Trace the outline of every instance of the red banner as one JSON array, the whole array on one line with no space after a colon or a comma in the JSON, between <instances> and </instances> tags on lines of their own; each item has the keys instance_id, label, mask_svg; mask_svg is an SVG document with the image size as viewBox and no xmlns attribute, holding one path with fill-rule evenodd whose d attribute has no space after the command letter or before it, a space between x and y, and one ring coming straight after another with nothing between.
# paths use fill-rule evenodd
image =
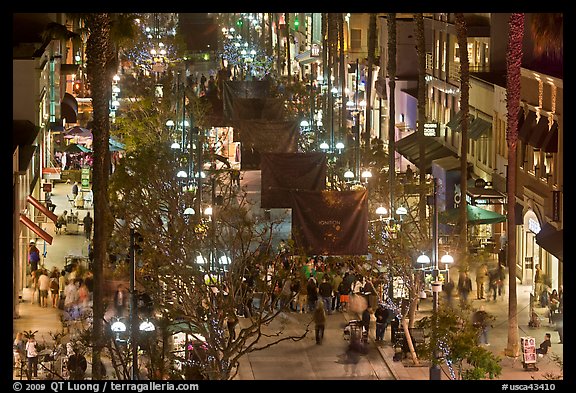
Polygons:
<instances>
[{"instance_id":1,"label":"red banner","mask_svg":"<svg viewBox=\"0 0 576 393\"><path fill-rule=\"evenodd\" d=\"M288 191L293 190L302 190L319 191L325 189L326 181L326 154L319 152L312 152L308 153L264 153L260 155L261 177L261 208L288 208L292 207L292 199Z\"/></svg>"},{"instance_id":2,"label":"red banner","mask_svg":"<svg viewBox=\"0 0 576 393\"><path fill-rule=\"evenodd\" d=\"M366 255L368 251L368 207L366 190L354 191L298 191L290 191L292 198L292 236L297 247L302 247L308 255Z\"/></svg>"}]
</instances>

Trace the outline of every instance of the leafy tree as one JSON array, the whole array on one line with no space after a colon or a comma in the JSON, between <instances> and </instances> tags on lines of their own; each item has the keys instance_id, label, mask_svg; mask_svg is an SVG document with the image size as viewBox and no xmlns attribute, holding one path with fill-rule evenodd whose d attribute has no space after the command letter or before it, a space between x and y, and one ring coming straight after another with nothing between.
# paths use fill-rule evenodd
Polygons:
<instances>
[{"instance_id":1,"label":"leafy tree","mask_svg":"<svg viewBox=\"0 0 576 393\"><path fill-rule=\"evenodd\" d=\"M118 255L117 260L126 260L130 225L136 225L142 237L141 254L137 272L137 286L152 297L160 328L156 339L162 345L152 345L148 351L148 369L151 375L168 372L173 378L183 378L175 373L175 362L181 362L186 370L195 369L203 379L232 379L237 371L239 359L246 354L286 340L299 340L307 334L308 329L304 327L300 336L290 336L280 331L271 331L268 326L282 312L273 288L289 274L274 256L271 247L279 222L257 217L244 192L234 193L230 190L229 177L226 169L207 170L212 181L204 183L207 188L215 187L215 193L222 196L221 202L215 205L210 198L202 198L202 207L212 203L213 213L210 219L202 215L199 208L191 217L183 214L186 207L195 206L196 191L193 187L184 191L179 179L175 176L174 159L169 132L161 132L154 126L162 122L153 118L157 115L153 106L143 105L132 112L133 123L143 126L125 130L142 134L138 138L126 136L127 140L134 140L136 149L128 151L111 178L111 200L116 221L110 253ZM174 324L184 326L198 337L202 336L206 341L185 358L169 355L168 332ZM226 328L226 322L254 298L258 298L260 306L252 315L241 318L235 339L231 338ZM127 376L131 360L125 357L126 350L109 341L118 376ZM259 339L270 335L273 341L258 345ZM201 192L206 196L211 192Z\"/></svg>"},{"instance_id":2,"label":"leafy tree","mask_svg":"<svg viewBox=\"0 0 576 393\"><path fill-rule=\"evenodd\" d=\"M499 358L483 347L477 345L477 340L480 328L473 326L468 314L469 307L462 309L454 307L439 307L435 316L425 317L418 321L417 326L425 329L429 338L423 343L419 353L434 364L446 363L450 371L452 379L468 380L487 379L493 379L498 377L502 371Z\"/></svg>"}]
</instances>

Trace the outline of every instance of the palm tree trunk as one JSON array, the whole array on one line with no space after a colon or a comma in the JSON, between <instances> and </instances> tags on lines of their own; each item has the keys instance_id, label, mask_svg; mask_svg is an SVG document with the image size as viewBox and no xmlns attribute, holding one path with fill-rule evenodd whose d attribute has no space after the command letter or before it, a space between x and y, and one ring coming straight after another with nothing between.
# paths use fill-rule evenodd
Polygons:
<instances>
[{"instance_id":1,"label":"palm tree trunk","mask_svg":"<svg viewBox=\"0 0 576 393\"><path fill-rule=\"evenodd\" d=\"M396 67L396 13L388 13L388 62L387 67L389 82L389 124L388 143L389 165L389 177L390 199L390 213L393 217L395 213L394 200L395 178L396 173L395 162L395 89Z\"/></svg>"},{"instance_id":2,"label":"palm tree trunk","mask_svg":"<svg viewBox=\"0 0 576 393\"><path fill-rule=\"evenodd\" d=\"M291 68L291 52L290 48L291 44L290 35L291 37L290 30L291 32L290 19L290 14L288 11L285 15L286 37L286 58L287 72L288 80L287 84L290 85L292 81Z\"/></svg>"},{"instance_id":3,"label":"palm tree trunk","mask_svg":"<svg viewBox=\"0 0 576 393\"><path fill-rule=\"evenodd\" d=\"M370 15L368 37L368 67L366 91L366 110L365 133L365 144L364 148L366 153L364 157L367 157L370 150L370 142L372 123L371 125L372 98L373 65L375 61L375 54L377 43L377 34L376 23L377 17L376 13L371 13Z\"/></svg>"},{"instance_id":4,"label":"palm tree trunk","mask_svg":"<svg viewBox=\"0 0 576 393\"><path fill-rule=\"evenodd\" d=\"M278 76L281 76L283 71L282 64L281 40L281 37L279 25L279 14L275 13L276 30L277 46L277 63L276 61L277 66L277 70Z\"/></svg>"},{"instance_id":5,"label":"palm tree trunk","mask_svg":"<svg viewBox=\"0 0 576 393\"><path fill-rule=\"evenodd\" d=\"M455 13L457 38L459 46L460 64L460 110L462 114L460 127L461 131L460 165L461 163L460 186L461 194L459 227L460 231L459 249L461 257L460 261L466 264L467 246L467 203L466 198L468 174L468 163L467 159L468 151L469 101L469 64L467 38L467 28L463 13ZM446 73L450 72L447 63Z\"/></svg>"},{"instance_id":6,"label":"palm tree trunk","mask_svg":"<svg viewBox=\"0 0 576 393\"><path fill-rule=\"evenodd\" d=\"M103 340L105 336L103 329L104 314L106 310L103 306L104 290L104 266L107 260L109 237L111 232L108 191L110 164L109 139L110 132L109 115L109 100L111 96L112 76L109 65L114 64L113 56L114 50L110 39L111 17L108 13L91 13L86 15L86 24L90 31L86 47L87 61L87 73L90 83L92 95L93 117L93 182L94 206L94 259L93 266L94 282L93 305L93 330L92 334L93 348L92 358L93 378L99 380L102 376L99 369L101 352L104 345Z\"/></svg>"},{"instance_id":7,"label":"palm tree trunk","mask_svg":"<svg viewBox=\"0 0 576 393\"><path fill-rule=\"evenodd\" d=\"M521 85L521 75L522 45L524 29L524 13L512 13L509 20L509 37L507 55L507 87L506 91L507 109L507 125L506 136L508 152L507 197L507 213L508 217L507 230L509 234L507 260L509 280L508 339L508 344L505 350L505 355L516 357L519 353L519 340L517 310L516 271L516 244L515 211L516 189L517 155L518 127L518 119Z\"/></svg>"},{"instance_id":8,"label":"palm tree trunk","mask_svg":"<svg viewBox=\"0 0 576 393\"><path fill-rule=\"evenodd\" d=\"M344 14L340 12L338 19L338 26L339 48L339 71L340 89L340 93L342 98L341 102L342 102L340 109L339 136L339 141L345 140L345 136L343 134L345 129L346 119L346 108L344 100L346 84L346 73L345 52L344 21Z\"/></svg>"},{"instance_id":9,"label":"palm tree trunk","mask_svg":"<svg viewBox=\"0 0 576 393\"><path fill-rule=\"evenodd\" d=\"M426 140L424 136L424 124L426 120L426 84L425 80L426 72L426 62L425 41L423 13L414 13L416 27L415 31L416 37L416 47L418 59L418 88L417 92L418 110L418 127L417 131L419 136L419 154L420 160L418 169L419 169L419 221L423 223L426 218L427 191L425 187L426 181L426 169L428 162L425 158L425 148Z\"/></svg>"}]
</instances>

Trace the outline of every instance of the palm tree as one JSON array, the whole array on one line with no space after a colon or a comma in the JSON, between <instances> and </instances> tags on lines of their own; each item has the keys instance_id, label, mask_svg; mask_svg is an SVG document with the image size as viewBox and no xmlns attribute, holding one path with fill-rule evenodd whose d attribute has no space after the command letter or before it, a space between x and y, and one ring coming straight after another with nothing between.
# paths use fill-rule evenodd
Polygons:
<instances>
[{"instance_id":1,"label":"palm tree","mask_svg":"<svg viewBox=\"0 0 576 393\"><path fill-rule=\"evenodd\" d=\"M290 14L288 11L285 15L286 37L286 57L287 73L288 79L287 84L290 85L292 80L291 71L291 57L290 44L291 46L290 33L291 29L290 22Z\"/></svg>"},{"instance_id":2,"label":"palm tree","mask_svg":"<svg viewBox=\"0 0 576 393\"><path fill-rule=\"evenodd\" d=\"M508 356L517 357L519 352L519 341L517 309L516 274L516 249L515 224L516 181L518 126L518 119L521 85L522 44L524 31L524 13L511 13L509 21L509 32L507 52L506 94L507 110L507 121L506 138L508 150L507 197L507 209L508 215L507 230L511 235L508 240L507 265L509 269L509 276L508 345L505 352Z\"/></svg>"},{"instance_id":3,"label":"palm tree","mask_svg":"<svg viewBox=\"0 0 576 393\"><path fill-rule=\"evenodd\" d=\"M370 150L371 124L371 118L372 104L371 106L373 71L373 65L375 61L375 55L377 43L377 30L376 26L377 14L371 12L369 21L368 40L368 50L367 65L368 71L367 75L366 96L366 110L365 133L364 137L365 149L366 153Z\"/></svg>"},{"instance_id":4,"label":"palm tree","mask_svg":"<svg viewBox=\"0 0 576 393\"><path fill-rule=\"evenodd\" d=\"M108 199L108 188L110 155L108 147L108 141L110 133L109 112L109 99L111 95L112 76L116 71L117 61L114 56L115 52L111 40L111 34L112 16L107 13L91 13L81 15L89 31L86 49L87 63L87 74L91 89L93 112L93 180L94 202L94 262L93 271L94 275L93 330L92 334L93 348L92 359L94 364L100 364L100 357L103 346L102 338L104 337L103 324L105 310L103 309L104 287L103 283L104 265L107 260L108 239L111 232L111 224ZM101 379L99 367L93 367L93 379Z\"/></svg>"},{"instance_id":5,"label":"palm tree","mask_svg":"<svg viewBox=\"0 0 576 393\"><path fill-rule=\"evenodd\" d=\"M91 88L93 115L93 167L94 217L94 258L93 271L94 275L93 312L93 324L92 339L93 345L92 361L93 367L92 374L94 379L101 379L100 356L103 345L103 324L105 311L103 306L104 290L104 266L107 260L109 240L112 229L113 217L110 211L108 189L110 170L110 162L109 139L110 133L109 110L109 102L111 95L112 79L118 69L118 48L126 37L133 37L134 31L134 26L132 22L135 16L131 14L86 13L74 14L76 18L84 20L89 35L86 43L87 75Z\"/></svg>"},{"instance_id":6,"label":"palm tree","mask_svg":"<svg viewBox=\"0 0 576 393\"><path fill-rule=\"evenodd\" d=\"M391 214L394 214L394 198L395 176L395 89L396 67L396 13L388 13L388 62L387 67L389 82L389 128L388 143L389 165L390 208Z\"/></svg>"},{"instance_id":7,"label":"palm tree","mask_svg":"<svg viewBox=\"0 0 576 393\"><path fill-rule=\"evenodd\" d=\"M345 128L346 122L346 108L344 100L346 84L346 73L345 50L344 23L344 17L343 13L339 13L338 18L338 28L339 50L339 68L340 90L340 94L342 98L341 102L340 111L340 118L339 131L340 129L339 139L345 138L342 132Z\"/></svg>"},{"instance_id":8,"label":"palm tree","mask_svg":"<svg viewBox=\"0 0 576 393\"><path fill-rule=\"evenodd\" d=\"M425 145L426 141L424 137L424 124L426 120L426 85L425 81L426 71L426 60L425 41L423 13L415 13L414 17L416 25L415 31L416 39L416 48L418 60L418 88L417 92L418 110L418 120L419 148L419 155L420 159L419 166L419 211L418 215L421 222L424 222L426 215L426 192L425 183L427 161L425 159Z\"/></svg>"},{"instance_id":9,"label":"palm tree","mask_svg":"<svg viewBox=\"0 0 576 393\"><path fill-rule=\"evenodd\" d=\"M465 19L463 13L455 13L457 38L459 47L460 67L460 110L462 114L460 126L461 131L460 166L460 190L462 195L460 205L460 217L458 221L460 225L460 236L459 247L461 256L460 260L464 262L464 257L467 253L467 205L466 198L468 174L468 163L467 159L468 151L469 101L469 64L467 38L467 28Z\"/></svg>"}]
</instances>

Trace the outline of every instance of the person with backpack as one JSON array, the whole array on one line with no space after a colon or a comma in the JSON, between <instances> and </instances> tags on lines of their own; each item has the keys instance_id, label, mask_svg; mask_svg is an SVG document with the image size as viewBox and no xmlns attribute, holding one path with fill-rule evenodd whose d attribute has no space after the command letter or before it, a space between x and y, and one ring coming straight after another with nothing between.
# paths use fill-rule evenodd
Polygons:
<instances>
[{"instance_id":1,"label":"person with backpack","mask_svg":"<svg viewBox=\"0 0 576 393\"><path fill-rule=\"evenodd\" d=\"M30 242L28 250L28 260L30 267L30 273L32 273L39 269L38 268L40 260L40 253L39 249L35 246L35 241L30 241Z\"/></svg>"}]
</instances>

